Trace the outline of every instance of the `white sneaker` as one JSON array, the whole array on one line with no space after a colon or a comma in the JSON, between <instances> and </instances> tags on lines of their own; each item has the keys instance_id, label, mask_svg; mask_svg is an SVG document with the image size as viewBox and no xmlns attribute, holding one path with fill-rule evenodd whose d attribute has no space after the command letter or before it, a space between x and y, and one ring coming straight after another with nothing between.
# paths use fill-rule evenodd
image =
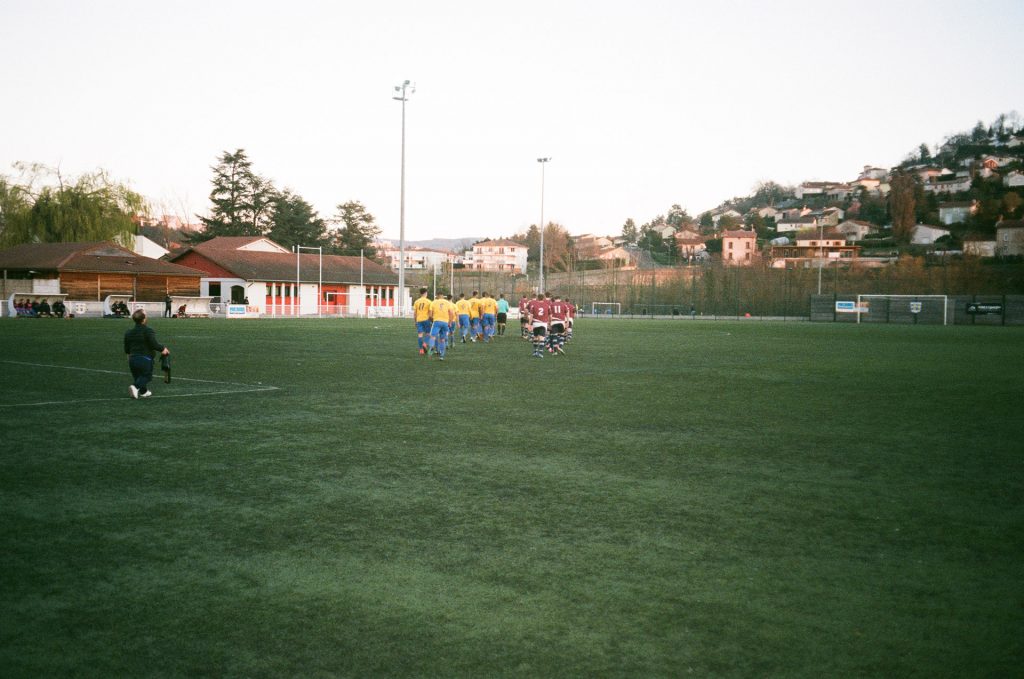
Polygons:
<instances>
[{"instance_id":1,"label":"white sneaker","mask_svg":"<svg viewBox=\"0 0 1024 679\"><path fill-rule=\"evenodd\" d=\"M152 392L148 390L144 393L139 394L139 398L148 398L152 396Z\"/></svg>"},{"instance_id":2,"label":"white sneaker","mask_svg":"<svg viewBox=\"0 0 1024 679\"><path fill-rule=\"evenodd\" d=\"M129 388L130 394L132 399L138 399L139 397L139 393L138 389L134 385L130 385Z\"/></svg>"}]
</instances>

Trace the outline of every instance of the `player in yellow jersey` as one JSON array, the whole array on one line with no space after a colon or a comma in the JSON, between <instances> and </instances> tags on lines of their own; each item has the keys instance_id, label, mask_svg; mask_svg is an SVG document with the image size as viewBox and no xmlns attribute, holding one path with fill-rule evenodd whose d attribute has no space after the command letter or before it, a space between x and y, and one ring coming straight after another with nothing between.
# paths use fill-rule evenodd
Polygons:
<instances>
[{"instance_id":1,"label":"player in yellow jersey","mask_svg":"<svg viewBox=\"0 0 1024 679\"><path fill-rule=\"evenodd\" d=\"M481 335L480 302L478 295L478 291L474 290L469 300L470 304L471 342L476 342Z\"/></svg>"},{"instance_id":2,"label":"player in yellow jersey","mask_svg":"<svg viewBox=\"0 0 1024 679\"><path fill-rule=\"evenodd\" d=\"M458 301L455 304L461 338L461 343L466 343L466 337L468 336L470 328L470 302L465 299L465 293L460 293Z\"/></svg>"},{"instance_id":3,"label":"player in yellow jersey","mask_svg":"<svg viewBox=\"0 0 1024 679\"><path fill-rule=\"evenodd\" d=\"M446 351L447 339L451 325L455 322L455 307L450 300L446 299L444 294L438 294L436 299L431 303L430 310L432 325L430 332L428 354L437 353L443 362Z\"/></svg>"},{"instance_id":4,"label":"player in yellow jersey","mask_svg":"<svg viewBox=\"0 0 1024 679\"><path fill-rule=\"evenodd\" d=\"M496 318L497 302L486 291L481 295L480 308L483 341L488 343L493 336L496 326Z\"/></svg>"},{"instance_id":5,"label":"player in yellow jersey","mask_svg":"<svg viewBox=\"0 0 1024 679\"><path fill-rule=\"evenodd\" d=\"M431 329L431 319L430 315L431 301L427 296L427 288L422 286L419 290L420 296L413 304L414 318L417 331L417 345L420 355L426 355L428 347L428 339Z\"/></svg>"}]
</instances>

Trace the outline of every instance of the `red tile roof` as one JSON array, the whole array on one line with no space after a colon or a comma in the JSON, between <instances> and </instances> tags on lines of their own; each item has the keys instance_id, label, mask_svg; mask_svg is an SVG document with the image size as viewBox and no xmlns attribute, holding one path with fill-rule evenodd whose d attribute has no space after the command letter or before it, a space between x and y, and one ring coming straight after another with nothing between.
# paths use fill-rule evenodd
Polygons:
<instances>
[{"instance_id":1,"label":"red tile roof","mask_svg":"<svg viewBox=\"0 0 1024 679\"><path fill-rule=\"evenodd\" d=\"M157 260L141 256L113 242L85 242L81 243L35 243L19 245L0 252L0 268L17 271L37 270L41 272L66 271L108 273L135 273L155 275L186 276L202 276L200 271L161 260Z\"/></svg>"},{"instance_id":2,"label":"red tile roof","mask_svg":"<svg viewBox=\"0 0 1024 679\"><path fill-rule=\"evenodd\" d=\"M508 239L502 239L500 240L489 240L475 243L473 247L480 246L487 246L491 247L495 246L514 247L526 248L528 246Z\"/></svg>"},{"instance_id":3,"label":"red tile roof","mask_svg":"<svg viewBox=\"0 0 1024 679\"><path fill-rule=\"evenodd\" d=\"M296 254L243 250L237 249L258 239L216 238L194 246L179 254L174 255L172 261L180 260L190 253L194 253L241 279L249 281L294 281L296 277ZM365 284L378 285L397 285L397 274L387 267L367 259L354 256L323 255L323 283L357 284L362 280ZM317 282L320 278L320 255L304 253L298 257L300 279L305 282ZM359 273L362 262L362 279Z\"/></svg>"}]
</instances>

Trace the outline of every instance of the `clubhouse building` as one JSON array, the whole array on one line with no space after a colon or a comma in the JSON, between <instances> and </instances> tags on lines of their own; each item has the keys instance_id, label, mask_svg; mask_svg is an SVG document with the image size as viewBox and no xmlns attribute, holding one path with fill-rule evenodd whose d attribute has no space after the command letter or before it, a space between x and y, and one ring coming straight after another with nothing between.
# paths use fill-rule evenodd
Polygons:
<instances>
[{"instance_id":1,"label":"clubhouse building","mask_svg":"<svg viewBox=\"0 0 1024 679\"><path fill-rule=\"evenodd\" d=\"M215 309L219 303L231 309L230 314L273 316L322 315L341 316L396 316L398 276L391 269L363 257L327 255L305 252L297 254L265 237L217 237L189 248L173 256L170 262L203 272L200 294L211 299Z\"/></svg>"},{"instance_id":2,"label":"clubhouse building","mask_svg":"<svg viewBox=\"0 0 1024 679\"><path fill-rule=\"evenodd\" d=\"M0 252L0 269L2 273L0 315L15 316L15 303L23 301L63 301L71 314L89 316L110 315L112 303L122 301L156 314L163 312L166 296L178 300L194 299L199 295L203 272L186 266L142 256L112 241L73 243L33 243L18 245Z\"/></svg>"}]
</instances>

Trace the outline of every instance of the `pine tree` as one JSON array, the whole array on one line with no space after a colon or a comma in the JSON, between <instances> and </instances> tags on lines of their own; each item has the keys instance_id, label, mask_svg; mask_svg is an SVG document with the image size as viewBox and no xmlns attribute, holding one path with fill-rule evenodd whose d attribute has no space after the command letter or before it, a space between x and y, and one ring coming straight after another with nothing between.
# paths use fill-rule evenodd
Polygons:
<instances>
[{"instance_id":1,"label":"pine tree","mask_svg":"<svg viewBox=\"0 0 1024 679\"><path fill-rule=\"evenodd\" d=\"M374 216L366 210L365 206L360 201L349 201L337 206L338 213L333 221L342 226L333 233L331 240L331 249L336 254L358 256L361 252L364 256L372 259L377 253L372 244L380 233L380 229L377 225Z\"/></svg>"},{"instance_id":2,"label":"pine tree","mask_svg":"<svg viewBox=\"0 0 1024 679\"><path fill-rule=\"evenodd\" d=\"M271 214L276 192L271 182L257 175L252 169L252 164L243 149L237 149L233 154L225 151L220 157L217 165L211 168L214 172L213 185L210 195L212 207L209 217L200 217L204 227L203 231L194 235L190 240L197 242L220 236L265 236L272 227Z\"/></svg>"},{"instance_id":3,"label":"pine tree","mask_svg":"<svg viewBox=\"0 0 1024 679\"><path fill-rule=\"evenodd\" d=\"M291 248L297 245L310 247L329 246L326 221L318 215L315 209L301 197L286 189L274 197L271 218L272 225L268 237L275 242L285 247Z\"/></svg>"}]
</instances>

